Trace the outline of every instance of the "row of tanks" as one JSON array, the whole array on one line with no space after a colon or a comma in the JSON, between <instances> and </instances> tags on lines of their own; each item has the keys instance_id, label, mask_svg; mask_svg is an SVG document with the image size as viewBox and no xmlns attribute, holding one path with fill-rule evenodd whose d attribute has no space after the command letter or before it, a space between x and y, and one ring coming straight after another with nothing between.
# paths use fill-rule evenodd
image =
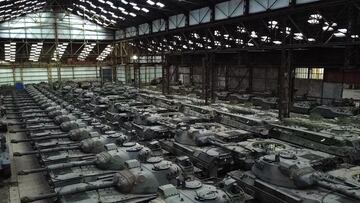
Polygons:
<instances>
[{"instance_id":1,"label":"row of tanks","mask_svg":"<svg viewBox=\"0 0 360 203\"><path fill-rule=\"evenodd\" d=\"M111 126L106 130L98 126L105 125L96 116L91 116L94 112L87 114L76 108L68 108L69 104L54 98L50 93L44 90L41 92L34 88L29 88L28 93L35 101L31 106L40 106L39 110L32 110L32 113L42 111L54 121L34 121L32 117L21 112L21 117L29 118L16 123L10 125L22 125L24 129L11 132L25 131L29 138L22 140L12 140L13 143L24 142L29 142L33 143L35 151L14 153L15 156L23 156L37 154L42 168L19 171L19 175L25 175L31 173L46 173L49 183L54 188L50 193L31 197L23 197L22 202L30 202L42 199L56 198L63 202L96 202L100 200L113 202L126 201L139 202L158 201L169 198L170 202L178 198L183 199L187 197L189 193L194 195L199 199L214 198L214 194L218 202L225 202L229 201L242 202L245 194L239 189L234 181L225 180L223 184L218 186L206 184L194 176L194 167L187 157L183 156L168 159L164 156L160 156L162 152L157 152L153 146L154 152L149 148L139 143L130 141L121 131L112 131ZM74 130L88 128L92 137L80 141ZM66 107L66 112L54 117L54 111L62 111L61 107ZM114 139L106 142L100 136L107 136ZM90 153L82 149L86 145L92 152ZM161 188L164 196L159 196L157 190ZM67 115L67 119L60 119L62 115ZM49 99L56 102L51 105ZM213 192L210 196L207 191ZM71 120L71 114L75 114ZM102 133L105 135L94 135ZM66 156L61 152L66 152ZM69 156L69 152L74 153ZM196 203L198 200L193 199Z\"/></svg>"},{"instance_id":2,"label":"row of tanks","mask_svg":"<svg viewBox=\"0 0 360 203\"><path fill-rule=\"evenodd\" d=\"M27 138L19 140L11 140L11 143L30 142L34 151L14 152L14 156L36 155L42 167L19 171L18 175L27 175L31 173L44 173L52 190L45 194L23 197L22 202L30 202L42 199L55 199L61 202L170 202L345 202L360 202L359 169L356 156L359 151L355 144L335 145L342 153L333 150L331 142L326 144L330 147L316 148L325 142L314 138L311 133L317 133L323 139L329 135L286 126L272 114L255 109L226 105L200 105L196 100L171 96L165 96L155 92L114 84L88 84L84 85L69 84L55 90L47 84L29 86L25 92L14 96L8 102L8 110L19 120L15 123L9 123L10 132L24 132ZM341 137L347 141L356 138L355 134L351 139L347 137ZM12 130L13 126L20 126L20 130ZM295 142L300 138L307 142Z\"/></svg>"},{"instance_id":3,"label":"row of tanks","mask_svg":"<svg viewBox=\"0 0 360 203\"><path fill-rule=\"evenodd\" d=\"M306 94L302 95L294 96L294 101L290 111L297 114L315 114L324 118L328 118L332 119L338 117L358 116L360 112L360 109L357 102L351 98L339 99L333 99L312 97ZM265 109L272 111L278 109L279 98L275 92L267 91L263 92L251 91L226 90L228 91L215 91L213 94L214 100L220 103L229 103L236 104L248 107ZM186 97L199 98L200 101L204 94L198 90L202 88L193 86L191 88L183 86L171 86L170 88L172 93L179 95L185 95ZM144 87L150 90L161 90L161 87L154 88L153 86L146 86Z\"/></svg>"},{"instance_id":4,"label":"row of tanks","mask_svg":"<svg viewBox=\"0 0 360 203\"><path fill-rule=\"evenodd\" d=\"M4 104L5 100L5 96L4 95L0 95L0 181L1 181L10 177L11 175L11 167L8 144L6 137L7 128L6 117L6 107Z\"/></svg>"}]
</instances>

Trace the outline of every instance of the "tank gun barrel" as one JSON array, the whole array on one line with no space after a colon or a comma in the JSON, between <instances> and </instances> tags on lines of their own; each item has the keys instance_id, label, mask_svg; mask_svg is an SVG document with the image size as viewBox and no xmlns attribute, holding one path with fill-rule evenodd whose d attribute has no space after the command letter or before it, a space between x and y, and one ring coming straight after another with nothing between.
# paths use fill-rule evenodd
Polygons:
<instances>
[{"instance_id":1,"label":"tank gun barrel","mask_svg":"<svg viewBox=\"0 0 360 203\"><path fill-rule=\"evenodd\" d=\"M208 143L212 145L222 147L220 148L225 148L223 144L222 146L223 143L217 140L212 138L208 138L207 141Z\"/></svg>"},{"instance_id":2,"label":"tank gun barrel","mask_svg":"<svg viewBox=\"0 0 360 203\"><path fill-rule=\"evenodd\" d=\"M9 99L5 99L4 102L6 104L13 104L13 102L14 100L18 102L16 103L26 103L35 101L31 98L22 98L16 97L18 98Z\"/></svg>"},{"instance_id":3,"label":"tank gun barrel","mask_svg":"<svg viewBox=\"0 0 360 203\"><path fill-rule=\"evenodd\" d=\"M22 107L18 107L10 108L6 108L6 110L17 111L23 111L35 109L39 108L41 106L26 106Z\"/></svg>"},{"instance_id":4,"label":"tank gun barrel","mask_svg":"<svg viewBox=\"0 0 360 203\"><path fill-rule=\"evenodd\" d=\"M70 137L69 136L69 135L64 134L66 135L49 136L46 136L37 138L21 139L17 140L13 139L12 138L11 143L21 143L26 142L41 141L53 139L66 138Z\"/></svg>"},{"instance_id":5,"label":"tank gun barrel","mask_svg":"<svg viewBox=\"0 0 360 203\"><path fill-rule=\"evenodd\" d=\"M60 129L60 126L46 126L42 127L38 127L23 129L10 130L9 132L12 133L27 132L31 131L46 130L53 130Z\"/></svg>"},{"instance_id":6,"label":"tank gun barrel","mask_svg":"<svg viewBox=\"0 0 360 203\"><path fill-rule=\"evenodd\" d=\"M41 106L34 104L36 103L27 103L25 104L21 104L9 107L7 107L7 109L12 110L24 110L28 109L37 108ZM23 106L18 106L21 105Z\"/></svg>"},{"instance_id":7,"label":"tank gun barrel","mask_svg":"<svg viewBox=\"0 0 360 203\"><path fill-rule=\"evenodd\" d=\"M44 114L40 115L32 116L34 115L22 116L18 117L20 116L9 117L9 116L6 118L11 119L26 119L37 118L44 117L48 117L48 115ZM8 113L9 115L13 113L10 112L9 114L7 111L7 115Z\"/></svg>"},{"instance_id":8,"label":"tank gun barrel","mask_svg":"<svg viewBox=\"0 0 360 203\"><path fill-rule=\"evenodd\" d=\"M54 136L69 135L69 133L59 132L51 132L47 133L35 134L31 135L32 138L38 138L43 137Z\"/></svg>"},{"instance_id":9,"label":"tank gun barrel","mask_svg":"<svg viewBox=\"0 0 360 203\"><path fill-rule=\"evenodd\" d=\"M47 171L52 170L66 169L69 168L81 166L91 165L95 164L95 160L91 160L93 161L81 161L65 163L57 164L41 168L25 170L22 170L18 172L18 175L26 175L34 173L38 173Z\"/></svg>"},{"instance_id":10,"label":"tank gun barrel","mask_svg":"<svg viewBox=\"0 0 360 203\"><path fill-rule=\"evenodd\" d=\"M11 101L15 100L17 104L18 103L26 103L35 101L31 98L17 97L12 98L14 99L7 99L4 101L10 101L7 103L11 104L14 103Z\"/></svg>"},{"instance_id":11,"label":"tank gun barrel","mask_svg":"<svg viewBox=\"0 0 360 203\"><path fill-rule=\"evenodd\" d=\"M52 120L39 120L35 121L29 121L21 122L9 123L7 124L11 126L20 125L33 124L46 123L50 123L54 121Z\"/></svg>"},{"instance_id":12,"label":"tank gun barrel","mask_svg":"<svg viewBox=\"0 0 360 203\"><path fill-rule=\"evenodd\" d=\"M41 110L33 110L31 111L24 111L20 112L16 111L7 112L10 114L21 115L25 113L42 113L47 111ZM9 110L8 108L7 110Z\"/></svg>"},{"instance_id":13,"label":"tank gun barrel","mask_svg":"<svg viewBox=\"0 0 360 203\"><path fill-rule=\"evenodd\" d=\"M222 142L217 140L214 138L209 138L208 141L208 143L212 145L220 148L228 152L231 152L237 154L240 152L238 151L237 151L229 147L227 147L227 145ZM241 145L237 145L237 147L242 147Z\"/></svg>"},{"instance_id":14,"label":"tank gun barrel","mask_svg":"<svg viewBox=\"0 0 360 203\"><path fill-rule=\"evenodd\" d=\"M21 202L24 203L34 202L35 201L47 199L54 198L66 195L70 195L84 192L89 191L107 188L113 187L115 183L111 182L105 182L103 183L95 184L91 184L80 187L76 187L68 190L60 190L56 192L46 194L42 194L34 196L26 196L22 198L21 197Z\"/></svg>"},{"instance_id":15,"label":"tank gun barrel","mask_svg":"<svg viewBox=\"0 0 360 203\"><path fill-rule=\"evenodd\" d=\"M77 146L61 147L49 149L36 150L32 151L24 152L14 152L13 156L18 156L31 155L43 153L55 152L62 151L71 150L80 149L80 147L78 144Z\"/></svg>"},{"instance_id":16,"label":"tank gun barrel","mask_svg":"<svg viewBox=\"0 0 360 203\"><path fill-rule=\"evenodd\" d=\"M225 143L213 137L209 138L208 137L206 142L211 145L218 147L219 147L226 150L230 150L230 149L226 147L227 146L223 144Z\"/></svg>"},{"instance_id":17,"label":"tank gun barrel","mask_svg":"<svg viewBox=\"0 0 360 203\"><path fill-rule=\"evenodd\" d=\"M169 128L176 129L177 125L175 124L173 124L169 122L162 120L160 120L156 122L159 123L157 124L163 125Z\"/></svg>"},{"instance_id":18,"label":"tank gun barrel","mask_svg":"<svg viewBox=\"0 0 360 203\"><path fill-rule=\"evenodd\" d=\"M360 194L355 192L356 191L351 189L353 189L352 187L344 186L342 187L337 184L332 183L326 180L326 178L322 177L321 177L318 175L313 175L313 176L315 179L315 183L319 186L327 189L333 191L337 192L341 194L355 199L360 200ZM358 189L359 187L354 188L354 189Z\"/></svg>"}]
</instances>

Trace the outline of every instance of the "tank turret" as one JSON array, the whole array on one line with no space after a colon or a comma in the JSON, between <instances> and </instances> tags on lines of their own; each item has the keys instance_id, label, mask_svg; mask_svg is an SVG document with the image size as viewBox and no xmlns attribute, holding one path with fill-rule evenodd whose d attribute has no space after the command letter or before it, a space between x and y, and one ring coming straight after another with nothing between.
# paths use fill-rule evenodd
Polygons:
<instances>
[{"instance_id":1,"label":"tank turret","mask_svg":"<svg viewBox=\"0 0 360 203\"><path fill-rule=\"evenodd\" d=\"M334 177L321 171L336 167L336 157L323 153L315 151L303 149L293 149L289 150L284 150L277 153L264 156L258 159L253 166L251 172L246 172L234 171L229 175L245 186L252 189L255 193L255 197L262 202L283 202L284 199L287 202L297 201L306 202L314 202L318 203L323 202L355 202L360 200L360 191L356 185L353 185L343 179Z\"/></svg>"},{"instance_id":2,"label":"tank turret","mask_svg":"<svg viewBox=\"0 0 360 203\"><path fill-rule=\"evenodd\" d=\"M110 143L115 143L121 146L128 139L125 135L112 131L109 133L101 136L96 132L91 131L91 129L82 128L70 130L69 134L53 136L48 136L37 138L21 140L15 140L11 142L15 142L37 141L50 139L63 138L69 138L75 141L80 141L81 138L81 142L77 144L73 144L70 146L60 147L48 149L41 149L33 151L23 152L14 152L14 156L20 156L38 154L44 154L53 152L58 151L56 152L63 151L73 149L78 149L85 153L98 153L107 150L106 145ZM87 138L83 140L82 138Z\"/></svg>"},{"instance_id":3,"label":"tank turret","mask_svg":"<svg viewBox=\"0 0 360 203\"><path fill-rule=\"evenodd\" d=\"M188 183L181 187L170 184L160 186L158 191L159 195L156 199L150 201L150 203L176 203L180 202L193 203L200 203L204 202L215 203L227 203L231 202L235 203L244 203L247 196L240 186L238 186L234 180L230 178L226 178L217 186L207 184L203 184L199 181L193 181Z\"/></svg>"},{"instance_id":4,"label":"tank turret","mask_svg":"<svg viewBox=\"0 0 360 203\"><path fill-rule=\"evenodd\" d=\"M151 198L154 198L157 191L160 186L168 184L176 184L177 178L182 174L180 166L169 161L163 161L153 164L154 163L148 164L147 163L141 164L136 160L129 160L125 162L126 167L127 168L116 173L113 177L112 181L105 181L101 180L92 182L82 183L77 183L79 184L65 186L57 189L53 193L39 195L30 197L31 196L22 197L21 202L31 202L44 199L55 198L65 199L70 195L92 191L107 188L113 188L117 191L113 193L120 196L124 194L136 194L140 195L153 194ZM184 185L199 184L194 179L186 179Z\"/></svg>"},{"instance_id":5,"label":"tank turret","mask_svg":"<svg viewBox=\"0 0 360 203\"><path fill-rule=\"evenodd\" d=\"M67 133L55 133L49 132L43 133L39 133L36 135L30 137L32 138L24 139L19 139L17 140L13 139L12 138L11 143L32 142L48 140L63 138L68 138L73 141L79 141L92 137L99 136L97 132L95 132L90 128L79 128L71 130Z\"/></svg>"},{"instance_id":6,"label":"tank turret","mask_svg":"<svg viewBox=\"0 0 360 203\"><path fill-rule=\"evenodd\" d=\"M65 115L59 115L54 118L54 123L58 125L59 125L65 122L69 121L73 121L79 119L76 116L69 114Z\"/></svg>"},{"instance_id":7,"label":"tank turret","mask_svg":"<svg viewBox=\"0 0 360 203\"><path fill-rule=\"evenodd\" d=\"M73 121L68 121L63 123L60 125L60 129L64 132L69 132L71 130L84 127L87 125L80 120L71 120Z\"/></svg>"},{"instance_id":8,"label":"tank turret","mask_svg":"<svg viewBox=\"0 0 360 203\"><path fill-rule=\"evenodd\" d=\"M51 118L55 118L57 116L61 115L65 115L69 113L67 110L61 109L58 109L48 112L48 117Z\"/></svg>"},{"instance_id":9,"label":"tank turret","mask_svg":"<svg viewBox=\"0 0 360 203\"><path fill-rule=\"evenodd\" d=\"M113 144L109 144L102 148L104 145L99 146L95 146L97 142L95 142L91 150L88 145L82 146L82 147L92 151L96 150L100 152L96 155L94 159L89 161L79 161L57 164L47 166L43 168L26 170L19 171L19 175L26 175L32 173L44 172L45 171L60 170L73 167L89 165L94 165L98 168L102 170L121 170L125 168L125 161L132 159L137 159L145 163L148 162L156 163L162 160L161 158L151 158L152 156L151 150L148 148L136 143L125 143L123 147L117 147ZM109 151L104 151L106 147ZM97 147L99 149L93 149Z\"/></svg>"},{"instance_id":10,"label":"tank turret","mask_svg":"<svg viewBox=\"0 0 360 203\"><path fill-rule=\"evenodd\" d=\"M57 125L61 125L60 124L65 122L68 121L76 120L78 118L73 115L68 114L66 115L59 115L54 118L55 119L38 118L28 119L24 122L16 123L11 123L11 125L25 125L34 124L45 123L49 123L53 122Z\"/></svg>"},{"instance_id":11,"label":"tank turret","mask_svg":"<svg viewBox=\"0 0 360 203\"><path fill-rule=\"evenodd\" d=\"M214 123L198 123L196 124L195 124L190 127L185 126L180 128L174 137L175 141L181 144L193 146L196 146L201 143L201 139L203 139L206 137L214 137L216 132L222 131L226 130L223 125L218 124Z\"/></svg>"}]
</instances>

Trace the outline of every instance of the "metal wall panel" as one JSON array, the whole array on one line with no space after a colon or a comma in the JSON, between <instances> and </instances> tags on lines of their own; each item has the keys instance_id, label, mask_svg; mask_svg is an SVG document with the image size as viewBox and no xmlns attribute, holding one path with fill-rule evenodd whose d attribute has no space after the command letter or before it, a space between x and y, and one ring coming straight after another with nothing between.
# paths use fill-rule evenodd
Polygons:
<instances>
[{"instance_id":1,"label":"metal wall panel","mask_svg":"<svg viewBox=\"0 0 360 203\"><path fill-rule=\"evenodd\" d=\"M143 24L139 25L139 35L149 34L150 30L150 27L148 23Z\"/></svg>"},{"instance_id":2,"label":"metal wall panel","mask_svg":"<svg viewBox=\"0 0 360 203\"><path fill-rule=\"evenodd\" d=\"M61 80L72 80L74 75L73 76L73 72L72 67L63 67L60 72L61 74Z\"/></svg>"},{"instance_id":3,"label":"metal wall panel","mask_svg":"<svg viewBox=\"0 0 360 203\"><path fill-rule=\"evenodd\" d=\"M126 28L125 35L127 37L132 37L136 36L137 29L135 28L137 27L132 26L134 27L130 27Z\"/></svg>"},{"instance_id":4,"label":"metal wall panel","mask_svg":"<svg viewBox=\"0 0 360 203\"><path fill-rule=\"evenodd\" d=\"M126 81L125 65L118 65L117 68L117 80L122 82L125 83Z\"/></svg>"},{"instance_id":5,"label":"metal wall panel","mask_svg":"<svg viewBox=\"0 0 360 203\"><path fill-rule=\"evenodd\" d=\"M108 66L103 66L105 67L101 67L100 70L101 80L105 82L108 81L110 82L113 81L113 71L112 67Z\"/></svg>"},{"instance_id":6,"label":"metal wall panel","mask_svg":"<svg viewBox=\"0 0 360 203\"><path fill-rule=\"evenodd\" d=\"M154 33L162 31L165 31L165 20L163 19L156 19L158 20L154 20L152 23L152 32Z\"/></svg>"},{"instance_id":7,"label":"metal wall panel","mask_svg":"<svg viewBox=\"0 0 360 203\"><path fill-rule=\"evenodd\" d=\"M140 69L140 77L141 83L147 83L146 71L147 67L141 66Z\"/></svg>"},{"instance_id":8,"label":"metal wall panel","mask_svg":"<svg viewBox=\"0 0 360 203\"><path fill-rule=\"evenodd\" d=\"M335 69L326 69L324 76L324 81L327 82L338 83L342 83L344 82L348 84L360 84L360 70L346 70L346 71Z\"/></svg>"},{"instance_id":9,"label":"metal wall panel","mask_svg":"<svg viewBox=\"0 0 360 203\"><path fill-rule=\"evenodd\" d=\"M229 1L223 2L215 5L215 20L220 20L233 17L240 16L244 14L244 0L233 0Z\"/></svg>"},{"instance_id":10,"label":"metal wall panel","mask_svg":"<svg viewBox=\"0 0 360 203\"><path fill-rule=\"evenodd\" d=\"M28 68L23 68L22 72L23 76L23 83L26 84L38 83L42 82L46 82L48 81L48 77L47 70L46 68L30 67Z\"/></svg>"},{"instance_id":11,"label":"metal wall panel","mask_svg":"<svg viewBox=\"0 0 360 203\"><path fill-rule=\"evenodd\" d=\"M169 19L169 29L173 29L178 28L185 27L186 16L183 14L177 14L179 15L170 16Z\"/></svg>"},{"instance_id":12,"label":"metal wall panel","mask_svg":"<svg viewBox=\"0 0 360 203\"><path fill-rule=\"evenodd\" d=\"M249 0L249 13L266 12L264 11L270 10L282 8L289 6L290 0Z\"/></svg>"},{"instance_id":13,"label":"metal wall panel","mask_svg":"<svg viewBox=\"0 0 360 203\"><path fill-rule=\"evenodd\" d=\"M55 15L50 12L37 12L39 13L28 14L24 16L16 18L12 20L4 22L0 24L0 38L27 39L55 39L55 31L54 26L57 25L59 39L80 40L113 40L113 32L100 26L96 24L86 20L76 15L65 13L59 13Z\"/></svg>"},{"instance_id":14,"label":"metal wall panel","mask_svg":"<svg viewBox=\"0 0 360 203\"><path fill-rule=\"evenodd\" d=\"M158 55L153 55L155 56L149 55L145 56L140 56L137 61L139 63L161 63L162 61L162 57ZM134 60L130 59L130 62L134 62Z\"/></svg>"},{"instance_id":15,"label":"metal wall panel","mask_svg":"<svg viewBox=\"0 0 360 203\"><path fill-rule=\"evenodd\" d=\"M14 85L13 69L8 67L0 67L0 85Z\"/></svg>"},{"instance_id":16,"label":"metal wall panel","mask_svg":"<svg viewBox=\"0 0 360 203\"><path fill-rule=\"evenodd\" d=\"M22 69L20 68L15 68L14 71L14 76L15 82L19 82L20 81L21 83L22 79Z\"/></svg>"},{"instance_id":17,"label":"metal wall panel","mask_svg":"<svg viewBox=\"0 0 360 203\"><path fill-rule=\"evenodd\" d=\"M205 7L203 8L202 8L190 11L189 16L189 25L195 25L203 23L210 22L211 15L211 11L209 7Z\"/></svg>"},{"instance_id":18,"label":"metal wall panel","mask_svg":"<svg viewBox=\"0 0 360 203\"><path fill-rule=\"evenodd\" d=\"M141 66L140 68L141 82L144 83L148 84L154 79L157 77L160 77L157 74L156 66Z\"/></svg>"},{"instance_id":19,"label":"metal wall panel","mask_svg":"<svg viewBox=\"0 0 360 203\"><path fill-rule=\"evenodd\" d=\"M130 74L129 75L130 78L128 79L132 84L132 80L135 78L134 73L134 67L132 66L130 66L129 69Z\"/></svg>"},{"instance_id":20,"label":"metal wall panel","mask_svg":"<svg viewBox=\"0 0 360 203\"><path fill-rule=\"evenodd\" d=\"M74 79L77 80L92 80L97 78L97 69L94 65L93 67L75 67L73 68L74 72Z\"/></svg>"},{"instance_id":21,"label":"metal wall panel","mask_svg":"<svg viewBox=\"0 0 360 203\"><path fill-rule=\"evenodd\" d=\"M118 30L115 32L115 36L116 40L125 38L125 31L123 30Z\"/></svg>"},{"instance_id":22,"label":"metal wall panel","mask_svg":"<svg viewBox=\"0 0 360 203\"><path fill-rule=\"evenodd\" d=\"M163 77L162 76L162 74L163 70L162 65L155 65L155 78Z\"/></svg>"},{"instance_id":23,"label":"metal wall panel","mask_svg":"<svg viewBox=\"0 0 360 203\"><path fill-rule=\"evenodd\" d=\"M13 70L11 67L7 66L8 67L0 67L0 85L6 84L13 85L15 77L15 82L22 82L25 84L45 82L52 81L58 81L58 68L56 67L46 68L48 67L17 67ZM99 76L97 72L97 67L92 66L90 67L61 67L60 70L62 80L75 80L79 81L86 80L97 80Z\"/></svg>"},{"instance_id":24,"label":"metal wall panel","mask_svg":"<svg viewBox=\"0 0 360 203\"><path fill-rule=\"evenodd\" d=\"M53 81L57 81L58 79L58 71L56 67L53 67L49 68L50 73L49 74L52 80Z\"/></svg>"},{"instance_id":25,"label":"metal wall panel","mask_svg":"<svg viewBox=\"0 0 360 203\"><path fill-rule=\"evenodd\" d=\"M296 3L299 4L310 3L319 1L321 0L297 0Z\"/></svg>"}]
</instances>

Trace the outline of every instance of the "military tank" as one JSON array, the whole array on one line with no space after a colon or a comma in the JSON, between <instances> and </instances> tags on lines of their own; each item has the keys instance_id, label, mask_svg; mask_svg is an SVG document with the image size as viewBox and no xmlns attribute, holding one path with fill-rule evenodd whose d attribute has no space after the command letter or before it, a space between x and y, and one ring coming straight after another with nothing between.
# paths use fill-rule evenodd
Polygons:
<instances>
[{"instance_id":1,"label":"military tank","mask_svg":"<svg viewBox=\"0 0 360 203\"><path fill-rule=\"evenodd\" d=\"M332 119L338 117L348 117L356 115L358 111L358 109L354 107L349 106L345 107L340 107L332 106L320 105L322 106L317 106L310 110L309 112L312 114L316 114L321 116L324 118Z\"/></svg>"},{"instance_id":2,"label":"military tank","mask_svg":"<svg viewBox=\"0 0 360 203\"><path fill-rule=\"evenodd\" d=\"M161 139L166 138L170 138L174 136L174 131L179 124L183 125L188 124L204 121L204 119L195 117L187 116L182 113L178 112L151 113L146 112L142 114L135 117L131 124L135 130L137 134L138 139L143 140Z\"/></svg>"},{"instance_id":3,"label":"military tank","mask_svg":"<svg viewBox=\"0 0 360 203\"><path fill-rule=\"evenodd\" d=\"M118 147L114 144L110 144L106 145L107 151L99 153L92 158L88 158L84 160L78 161L72 161L64 163L54 164L47 165L41 168L34 169L24 170L18 172L19 175L27 175L32 173L47 172L49 175L51 185L58 187L70 184L74 184L75 181L82 181L85 177L87 180L92 179L96 179L96 177L100 176L104 173L108 173L110 174L116 171L125 169L125 162L132 159L136 159L143 163L150 163L155 164L161 162L163 158L156 156L154 157L150 149L139 144L135 143L124 143L123 147ZM64 170L66 172L64 175Z\"/></svg>"},{"instance_id":4,"label":"military tank","mask_svg":"<svg viewBox=\"0 0 360 203\"><path fill-rule=\"evenodd\" d=\"M269 203L276 202L303 202L307 203L326 202L358 202L360 199L359 187L349 184L344 180L333 178L327 173L321 171L331 170L337 167L333 164L328 164L332 157L327 154L303 149L296 150L285 150L278 153L264 156L257 160L250 171L242 171L238 170L229 173L229 176L235 179L240 186L246 191L253 191L257 201Z\"/></svg>"},{"instance_id":5,"label":"military tank","mask_svg":"<svg viewBox=\"0 0 360 203\"><path fill-rule=\"evenodd\" d=\"M72 146L53 148L52 142L48 143L36 143L37 148L50 148L48 149L39 149L34 151L24 152L14 152L14 156L20 156L38 154L43 154L77 149L82 151L86 153L94 153L105 150L105 145L108 143L117 143L121 144L128 139L124 134L113 131L108 131L104 134L99 134L95 131L85 128L78 128L72 130L66 135L60 135L56 136L52 135L49 137L43 137L30 139L30 141L41 141L45 139L49 139L68 138L71 140L77 142L64 142L64 144L60 142L55 143L55 145L71 145ZM16 140L16 142L23 141L29 141L27 140Z\"/></svg>"},{"instance_id":6,"label":"military tank","mask_svg":"<svg viewBox=\"0 0 360 203\"><path fill-rule=\"evenodd\" d=\"M5 179L10 177L11 175L11 166L9 154L9 150L6 142L6 138L4 134L0 133L0 179Z\"/></svg>"},{"instance_id":7,"label":"military tank","mask_svg":"<svg viewBox=\"0 0 360 203\"><path fill-rule=\"evenodd\" d=\"M140 162L136 160L129 160L125 162L126 169L117 172L111 176L103 179L91 181L84 183L83 182L56 188L51 193L38 195L30 197L31 196L22 197L21 202L31 202L44 199L56 198L61 202L85 202L99 201L99 199L115 199L119 200L119 198L123 201L130 200L135 201L138 197L143 201L148 201L155 198L158 188L163 185L170 184L176 184L180 176L186 179L184 184L194 184L196 180L193 177L193 172L189 166L164 160L160 162L150 164L146 163L140 164ZM75 194L82 194L80 197ZM127 198L129 194L131 198ZM95 195L97 198L93 198Z\"/></svg>"},{"instance_id":8,"label":"military tank","mask_svg":"<svg viewBox=\"0 0 360 203\"><path fill-rule=\"evenodd\" d=\"M208 184L204 184L200 182L195 182L192 184L180 184L180 186L176 186L171 184L164 185L159 187L158 197L150 201L149 203L177 203L179 202L196 203L206 202L211 203L227 203L232 202L243 203L250 199L246 193L236 184L235 180L230 178L226 178L220 183L216 186Z\"/></svg>"},{"instance_id":9,"label":"military tank","mask_svg":"<svg viewBox=\"0 0 360 203\"><path fill-rule=\"evenodd\" d=\"M162 148L173 154L178 155L182 154L190 157L194 164L198 167L210 177L217 177L220 175L237 168L249 169L256 158L265 154L270 153L289 148L291 147L285 143L276 140L256 139L252 139L245 134L240 130L230 129L220 124L212 123L197 123L189 127L178 130L174 138L169 140L159 140ZM225 142L232 136L240 137L238 136L243 135L243 141L239 142Z\"/></svg>"},{"instance_id":10,"label":"military tank","mask_svg":"<svg viewBox=\"0 0 360 203\"><path fill-rule=\"evenodd\" d=\"M209 120L213 119L214 115L214 110L210 108L196 105L183 102L179 110L181 112L187 115L195 116L201 118L207 119Z\"/></svg>"},{"instance_id":11,"label":"military tank","mask_svg":"<svg viewBox=\"0 0 360 203\"><path fill-rule=\"evenodd\" d=\"M341 134L334 135L326 133L310 131L304 129L287 126L272 124L272 127L270 131L270 137L295 144L297 145L331 154L341 157L346 161L352 163L358 163L360 156L359 157L360 149L360 140L359 136L355 134L346 136L341 136Z\"/></svg>"}]
</instances>

